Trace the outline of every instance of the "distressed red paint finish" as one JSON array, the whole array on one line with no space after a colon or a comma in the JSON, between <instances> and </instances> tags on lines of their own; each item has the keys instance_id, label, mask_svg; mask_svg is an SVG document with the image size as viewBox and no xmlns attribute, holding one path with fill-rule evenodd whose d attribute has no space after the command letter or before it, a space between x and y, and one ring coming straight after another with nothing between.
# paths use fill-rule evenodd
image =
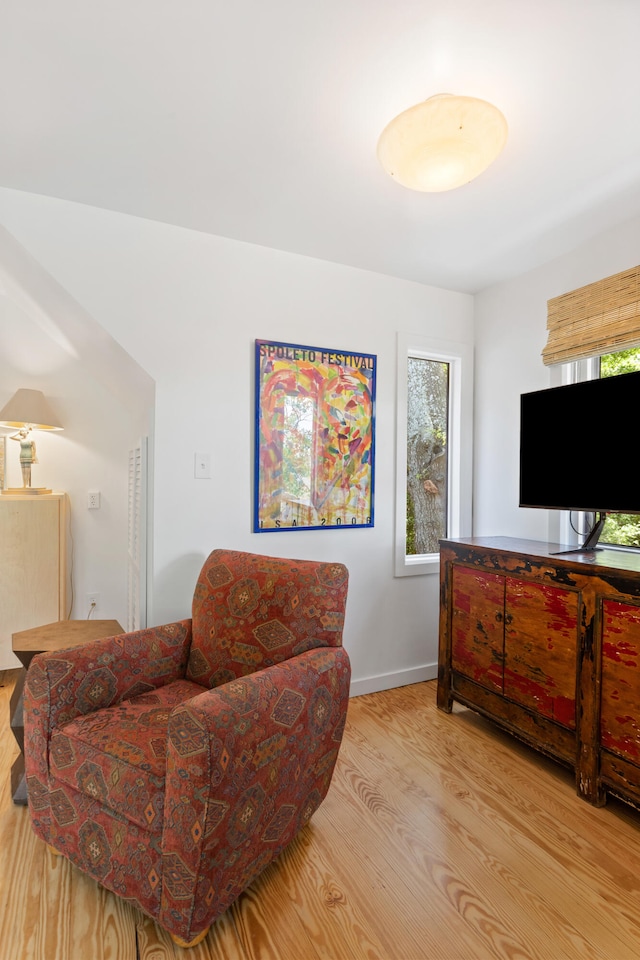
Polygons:
<instances>
[{"instance_id":1,"label":"distressed red paint finish","mask_svg":"<svg viewBox=\"0 0 640 960\"><path fill-rule=\"evenodd\" d=\"M553 720L571 729L575 729L575 696L568 697L555 693L553 678L545 677L545 683L537 682L531 678L505 668L504 673L504 683L505 691L510 698L528 706L535 706L536 712Z\"/></svg>"},{"instance_id":2,"label":"distressed red paint finish","mask_svg":"<svg viewBox=\"0 0 640 960\"><path fill-rule=\"evenodd\" d=\"M575 695L578 630L578 597L577 592L541 583L506 577L506 617L504 695L571 729L575 729Z\"/></svg>"},{"instance_id":3,"label":"distressed red paint finish","mask_svg":"<svg viewBox=\"0 0 640 960\"><path fill-rule=\"evenodd\" d=\"M602 644L602 689L600 725L602 746L633 761L640 760L640 672L638 668L640 637L640 608L634 605L606 599L602 606L603 631Z\"/></svg>"},{"instance_id":4,"label":"distressed red paint finish","mask_svg":"<svg viewBox=\"0 0 640 960\"><path fill-rule=\"evenodd\" d=\"M637 659L638 651L636 646L623 640L615 643L608 641L603 641L603 656L612 661L630 667L637 667L638 663ZM619 629L616 633L621 634Z\"/></svg>"},{"instance_id":5,"label":"distressed red paint finish","mask_svg":"<svg viewBox=\"0 0 640 960\"><path fill-rule=\"evenodd\" d=\"M455 566L453 573L452 662L454 669L485 687L505 695L553 720L571 728L575 728L575 684L578 617L577 612L577 594L573 591L462 566Z\"/></svg>"},{"instance_id":6,"label":"distressed red paint finish","mask_svg":"<svg viewBox=\"0 0 640 960\"><path fill-rule=\"evenodd\" d=\"M483 686L501 693L503 688L504 630L504 577L499 575L458 565L453 572L452 659L453 668Z\"/></svg>"}]
</instances>

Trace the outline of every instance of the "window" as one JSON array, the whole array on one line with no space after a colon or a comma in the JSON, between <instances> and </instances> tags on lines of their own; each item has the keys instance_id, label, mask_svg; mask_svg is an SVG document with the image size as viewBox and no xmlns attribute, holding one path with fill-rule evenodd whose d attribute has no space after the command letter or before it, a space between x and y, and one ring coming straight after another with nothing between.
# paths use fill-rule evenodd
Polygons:
<instances>
[{"instance_id":1,"label":"window","mask_svg":"<svg viewBox=\"0 0 640 960\"><path fill-rule=\"evenodd\" d=\"M568 383L640 370L640 347L634 346L640 342L640 265L549 300L547 321L548 339L543 352L544 363L552 367L551 384ZM613 545L640 547L640 516L612 514L607 520L600 540ZM571 514L565 513L560 521L561 539L571 542L573 533L583 534L573 524ZM612 430L604 455L615 457L615 438Z\"/></svg>"},{"instance_id":2,"label":"window","mask_svg":"<svg viewBox=\"0 0 640 960\"><path fill-rule=\"evenodd\" d=\"M607 377L640 370L640 346L586 359L579 360L558 366L561 383L570 383L602 377ZM609 514L602 533L598 541L602 544L625 547L640 547L640 514ZM566 515L560 523L559 538L561 542L572 542L572 533L582 537L589 532L591 514L578 514L577 527L573 513ZM610 449L604 452L613 454L615 441L613 435L609 439ZM550 540L554 533L550 530Z\"/></svg>"},{"instance_id":3,"label":"window","mask_svg":"<svg viewBox=\"0 0 640 960\"><path fill-rule=\"evenodd\" d=\"M447 445L448 431L450 363L423 357L408 356L407 361L407 492L405 553L412 556L435 553L439 550L439 539L448 535L448 454Z\"/></svg>"},{"instance_id":4,"label":"window","mask_svg":"<svg viewBox=\"0 0 640 960\"><path fill-rule=\"evenodd\" d=\"M439 539L445 537L458 537L470 533L472 382L471 349L463 344L398 334L396 529L396 576L435 573L439 570Z\"/></svg>"},{"instance_id":5,"label":"window","mask_svg":"<svg viewBox=\"0 0 640 960\"><path fill-rule=\"evenodd\" d=\"M640 515L632 514L611 514L607 518L600 540L601 543L625 546L640 547ZM632 348L599 357L599 368L597 372L600 377L608 377L635 371L640 371L640 348Z\"/></svg>"}]
</instances>

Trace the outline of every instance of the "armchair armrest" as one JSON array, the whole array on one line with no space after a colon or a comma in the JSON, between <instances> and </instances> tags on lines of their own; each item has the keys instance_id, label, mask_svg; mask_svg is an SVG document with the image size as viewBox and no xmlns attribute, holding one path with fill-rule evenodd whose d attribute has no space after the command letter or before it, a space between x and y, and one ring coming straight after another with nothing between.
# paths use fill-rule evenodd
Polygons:
<instances>
[{"instance_id":1,"label":"armchair armrest","mask_svg":"<svg viewBox=\"0 0 640 960\"><path fill-rule=\"evenodd\" d=\"M349 693L350 663L343 647L320 647L202 693L173 711L169 725L163 841L164 879L161 914L183 917L185 926L180 936L190 940L217 917L305 825L328 791L345 724ZM185 903L185 890L193 891L190 904ZM229 856L229 843L235 852Z\"/></svg>"},{"instance_id":2,"label":"armchair armrest","mask_svg":"<svg viewBox=\"0 0 640 960\"><path fill-rule=\"evenodd\" d=\"M191 619L175 623L91 641L65 650L39 654L34 657L28 672L25 687L25 700L32 708L46 708L51 728L83 714L87 714L164 685L184 676L191 638Z\"/></svg>"},{"instance_id":3,"label":"armchair armrest","mask_svg":"<svg viewBox=\"0 0 640 960\"><path fill-rule=\"evenodd\" d=\"M87 714L164 685L184 676L191 640L191 618L171 624L99 639L65 650L35 655L31 663L26 678L24 693L25 765L29 802L33 806L45 790L49 775L48 754L50 737L54 728L80 715Z\"/></svg>"}]
</instances>

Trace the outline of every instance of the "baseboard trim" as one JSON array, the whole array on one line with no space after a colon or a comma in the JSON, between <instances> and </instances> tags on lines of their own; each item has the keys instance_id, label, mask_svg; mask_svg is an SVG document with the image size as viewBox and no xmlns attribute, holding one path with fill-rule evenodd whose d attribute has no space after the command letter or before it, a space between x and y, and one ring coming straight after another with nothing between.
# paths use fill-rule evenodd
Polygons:
<instances>
[{"instance_id":1,"label":"baseboard trim","mask_svg":"<svg viewBox=\"0 0 640 960\"><path fill-rule=\"evenodd\" d=\"M350 688L350 697L354 697L424 681L432 680L437 678L437 662L418 667L375 676L352 680Z\"/></svg>"}]
</instances>

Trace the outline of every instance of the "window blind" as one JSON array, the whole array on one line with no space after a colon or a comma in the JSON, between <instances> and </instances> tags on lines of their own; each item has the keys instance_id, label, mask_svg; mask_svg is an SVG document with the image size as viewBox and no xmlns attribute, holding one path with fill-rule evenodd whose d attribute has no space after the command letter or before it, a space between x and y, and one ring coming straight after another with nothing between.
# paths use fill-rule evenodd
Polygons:
<instances>
[{"instance_id":1,"label":"window blind","mask_svg":"<svg viewBox=\"0 0 640 960\"><path fill-rule=\"evenodd\" d=\"M147 546L146 525L148 473L147 466L147 438L143 436L129 453L128 488L128 576L127 597L128 603L127 630L132 631L147 627L146 591L147 563Z\"/></svg>"},{"instance_id":2,"label":"window blind","mask_svg":"<svg viewBox=\"0 0 640 960\"><path fill-rule=\"evenodd\" d=\"M542 354L544 365L550 365L615 352L640 345L640 265L560 296L548 301L548 340Z\"/></svg>"}]
</instances>

